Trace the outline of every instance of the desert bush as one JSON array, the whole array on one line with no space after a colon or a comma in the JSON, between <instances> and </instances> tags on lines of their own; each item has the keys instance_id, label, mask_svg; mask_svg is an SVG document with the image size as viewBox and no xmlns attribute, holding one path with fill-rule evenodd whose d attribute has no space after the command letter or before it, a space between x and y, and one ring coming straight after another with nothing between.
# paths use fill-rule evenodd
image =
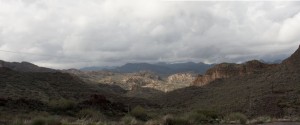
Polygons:
<instances>
[{"instance_id":1,"label":"desert bush","mask_svg":"<svg viewBox=\"0 0 300 125\"><path fill-rule=\"evenodd\" d=\"M142 107L141 106L137 106L131 110L130 115L138 119L143 121L147 121L148 117L146 110Z\"/></svg>"},{"instance_id":2,"label":"desert bush","mask_svg":"<svg viewBox=\"0 0 300 125\"><path fill-rule=\"evenodd\" d=\"M52 118L46 118L41 117L37 118L33 120L32 119L31 125L62 125L62 124L59 120Z\"/></svg>"},{"instance_id":3,"label":"desert bush","mask_svg":"<svg viewBox=\"0 0 300 125\"><path fill-rule=\"evenodd\" d=\"M63 99L53 100L49 101L49 104L48 104L53 110L60 111L64 111L69 110L75 107L75 105L76 105L74 101L70 100L69 100L62 98Z\"/></svg>"},{"instance_id":4,"label":"desert bush","mask_svg":"<svg viewBox=\"0 0 300 125\"><path fill-rule=\"evenodd\" d=\"M146 125L161 125L162 121L158 119L150 119L152 120L148 120L145 124Z\"/></svg>"},{"instance_id":5,"label":"desert bush","mask_svg":"<svg viewBox=\"0 0 300 125\"><path fill-rule=\"evenodd\" d=\"M258 117L252 120L252 123L257 124L259 124L268 123L272 121L272 118L269 116L262 116Z\"/></svg>"},{"instance_id":6,"label":"desert bush","mask_svg":"<svg viewBox=\"0 0 300 125\"><path fill-rule=\"evenodd\" d=\"M46 125L46 121L45 118L37 118L33 120L31 124L32 125Z\"/></svg>"},{"instance_id":7,"label":"desert bush","mask_svg":"<svg viewBox=\"0 0 300 125\"><path fill-rule=\"evenodd\" d=\"M62 125L62 122L61 124L60 120L52 118L48 118L47 120L46 118L47 125Z\"/></svg>"},{"instance_id":8,"label":"desert bush","mask_svg":"<svg viewBox=\"0 0 300 125\"><path fill-rule=\"evenodd\" d=\"M80 118L89 118L97 120L101 120L105 119L105 116L100 112L94 109L84 109L80 110L77 114L77 116Z\"/></svg>"},{"instance_id":9,"label":"desert bush","mask_svg":"<svg viewBox=\"0 0 300 125\"><path fill-rule=\"evenodd\" d=\"M190 125L189 121L187 119L176 117L168 117L170 118L166 118L164 124L165 125Z\"/></svg>"},{"instance_id":10,"label":"desert bush","mask_svg":"<svg viewBox=\"0 0 300 125\"><path fill-rule=\"evenodd\" d=\"M205 123L218 123L219 121L219 119L220 115L213 111L205 110L196 110L198 111L194 111L187 114L187 116L186 116L189 121L194 124Z\"/></svg>"},{"instance_id":11,"label":"desert bush","mask_svg":"<svg viewBox=\"0 0 300 125\"><path fill-rule=\"evenodd\" d=\"M127 115L125 116L121 119L121 120L124 125L134 125L138 124L138 122L135 117L134 117Z\"/></svg>"},{"instance_id":12,"label":"desert bush","mask_svg":"<svg viewBox=\"0 0 300 125\"><path fill-rule=\"evenodd\" d=\"M22 120L16 119L18 120L14 120L12 124L13 125L24 125L24 122Z\"/></svg>"},{"instance_id":13,"label":"desert bush","mask_svg":"<svg viewBox=\"0 0 300 125\"><path fill-rule=\"evenodd\" d=\"M226 122L230 122L228 123L232 122L236 122L242 124L246 124L247 120L247 116L245 114L239 113L231 113L225 117Z\"/></svg>"}]
</instances>

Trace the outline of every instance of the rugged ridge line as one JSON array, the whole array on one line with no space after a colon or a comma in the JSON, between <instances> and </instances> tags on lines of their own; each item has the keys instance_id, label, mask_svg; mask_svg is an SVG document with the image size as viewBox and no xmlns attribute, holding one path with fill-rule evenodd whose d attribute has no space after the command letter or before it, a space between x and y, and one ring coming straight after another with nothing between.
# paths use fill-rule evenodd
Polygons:
<instances>
[{"instance_id":1,"label":"rugged ridge line","mask_svg":"<svg viewBox=\"0 0 300 125\"><path fill-rule=\"evenodd\" d=\"M193 85L198 86L202 86L208 84L213 81L220 79L228 78L236 76L244 76L248 74L252 74L264 71L277 66L277 64L266 64L261 62L257 60L253 60L242 64L226 63L223 63L216 65L212 68L207 71L204 75L199 75L193 83Z\"/></svg>"}]
</instances>

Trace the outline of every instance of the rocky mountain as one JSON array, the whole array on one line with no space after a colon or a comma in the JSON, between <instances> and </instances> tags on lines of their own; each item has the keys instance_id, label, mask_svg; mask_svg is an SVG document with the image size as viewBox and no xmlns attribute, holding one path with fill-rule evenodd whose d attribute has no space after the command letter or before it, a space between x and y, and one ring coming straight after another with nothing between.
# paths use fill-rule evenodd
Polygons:
<instances>
[{"instance_id":1,"label":"rocky mountain","mask_svg":"<svg viewBox=\"0 0 300 125\"><path fill-rule=\"evenodd\" d=\"M207 84L217 79L222 79L226 78L239 76L241 77L246 75L260 72L264 72L266 70L271 69L277 66L277 64L266 64L261 62L257 60L254 60L241 64L227 63L223 63L216 65L208 70L204 75L199 75L195 81L194 80L194 85L198 86L202 86Z\"/></svg>"},{"instance_id":2,"label":"rocky mountain","mask_svg":"<svg viewBox=\"0 0 300 125\"><path fill-rule=\"evenodd\" d=\"M20 62L22 63L16 62L7 62L0 60L0 67L5 67L16 71L23 72L57 72L57 70L51 69L50 68L40 67L31 63L27 62Z\"/></svg>"},{"instance_id":3,"label":"rocky mountain","mask_svg":"<svg viewBox=\"0 0 300 125\"><path fill-rule=\"evenodd\" d=\"M93 86L85 83L76 77L70 75L65 73L55 72L56 73L48 72L42 72L44 73L36 72L20 72L9 69L10 68L1 67L0 70L0 88L1 98L28 98L32 99L45 101L56 98L74 98L72 99L83 97L88 97L88 93L98 92Z\"/></svg>"},{"instance_id":4,"label":"rocky mountain","mask_svg":"<svg viewBox=\"0 0 300 125\"><path fill-rule=\"evenodd\" d=\"M54 100L59 100L61 99L74 101L77 105L75 110L79 109L83 106L87 108L91 106L100 106L100 108L114 108L121 109L125 107L123 104L126 104L131 106L142 105L155 105L155 104L145 99L128 96L126 94L127 90L115 85L105 84L95 84L89 80L80 78L74 74L82 74L75 70L68 70L73 73L73 74L51 69L36 66L36 65L29 63L21 62L23 63L11 63L2 61L0 69L0 107L1 111L4 109L10 111L13 109L18 111L29 110L34 110L43 111L48 109L48 103ZM94 101L104 101L106 104L98 103L94 104ZM120 105L114 106L116 102L122 104ZM103 76L112 74L107 74L103 73ZM97 98L100 97L100 100Z\"/></svg>"},{"instance_id":5,"label":"rocky mountain","mask_svg":"<svg viewBox=\"0 0 300 125\"><path fill-rule=\"evenodd\" d=\"M207 71L217 79L203 86L193 86L172 91L158 98L162 104L166 107L176 107L181 110L200 109L219 111L223 113L234 112L241 112L246 114L249 116L262 116L262 115L278 117L288 116L291 117L300 115L300 93L299 95L300 87L300 71L299 64L300 58L299 49L294 54L285 60L281 64L273 66L262 64L256 61L244 64L231 66L221 65L216 67L223 67L220 69L227 69L229 74L226 75L227 72L222 70L213 70L216 71L222 71L223 75L217 75L218 72ZM247 67L253 68L248 70Z\"/></svg>"},{"instance_id":6,"label":"rocky mountain","mask_svg":"<svg viewBox=\"0 0 300 125\"><path fill-rule=\"evenodd\" d=\"M131 105L146 105L150 107L172 109L183 111L196 109L211 110L217 111L225 114L232 112L241 112L251 116L273 116L277 117L290 116L296 116L300 115L300 67L300 48L294 53L280 64L266 64L255 60L240 64L223 63L216 65L208 70L204 75L198 75L194 73L178 73L162 77L156 73L144 71L131 73L124 73L108 71L83 71L74 69L66 70L59 72L48 72L43 68L31 64L23 63L10 63L2 62L0 69L0 106L1 100L20 99L30 99L45 102L57 98L64 98L76 100L87 99L92 95L98 98L106 97L110 100L124 102ZM165 64L158 64L162 66ZM23 66L28 68L22 68Z\"/></svg>"},{"instance_id":7,"label":"rocky mountain","mask_svg":"<svg viewBox=\"0 0 300 125\"><path fill-rule=\"evenodd\" d=\"M195 80L197 75L193 73L179 73L171 75L167 77L163 77L159 76L152 72L143 71L132 73L122 73L106 71L82 71L73 69L71 70L65 70L64 72L70 73L77 76L83 80L87 82L92 82L98 84L114 85L119 86L124 89L129 91L134 90L136 91L137 88L144 88L152 89L165 92L171 91L177 89L186 87L192 85L193 81Z\"/></svg>"}]
</instances>

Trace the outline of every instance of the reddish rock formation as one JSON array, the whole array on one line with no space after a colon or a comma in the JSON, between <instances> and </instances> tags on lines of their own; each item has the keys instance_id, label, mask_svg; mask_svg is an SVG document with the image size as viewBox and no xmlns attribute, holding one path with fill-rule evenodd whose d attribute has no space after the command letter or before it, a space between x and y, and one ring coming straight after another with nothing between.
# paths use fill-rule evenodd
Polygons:
<instances>
[{"instance_id":1,"label":"reddish rock formation","mask_svg":"<svg viewBox=\"0 0 300 125\"><path fill-rule=\"evenodd\" d=\"M252 74L271 68L277 66L276 64L267 64L260 62L256 60L252 60L242 64L226 63L222 63L215 66L207 71L205 75L199 75L194 82L194 85L198 86L202 86L207 84L217 79L227 78L237 76L243 76L248 74Z\"/></svg>"}]
</instances>

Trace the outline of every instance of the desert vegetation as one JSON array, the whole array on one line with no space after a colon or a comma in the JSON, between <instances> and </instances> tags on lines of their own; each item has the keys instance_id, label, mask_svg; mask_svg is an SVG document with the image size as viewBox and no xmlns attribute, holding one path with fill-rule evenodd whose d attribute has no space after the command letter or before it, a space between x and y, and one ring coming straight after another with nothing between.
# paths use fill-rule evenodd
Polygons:
<instances>
[{"instance_id":1,"label":"desert vegetation","mask_svg":"<svg viewBox=\"0 0 300 125\"><path fill-rule=\"evenodd\" d=\"M300 117L287 117L279 118L268 116L249 117L245 114L239 112L235 112L227 114L222 114L215 111L205 110L194 110L187 112L183 112L171 114L167 114L159 112L153 112L153 110L147 109L141 106L137 106L128 112L121 115L115 116L109 115L104 111L94 108L87 108L81 109L77 111L70 112L70 110L64 110L64 112L57 112L56 109L52 111L52 108L49 112L43 111L34 111L28 112L26 111L21 113L1 112L0 115L0 124L19 125L189 125L212 124L261 124L273 122L286 120L291 121L299 121Z\"/></svg>"}]
</instances>

